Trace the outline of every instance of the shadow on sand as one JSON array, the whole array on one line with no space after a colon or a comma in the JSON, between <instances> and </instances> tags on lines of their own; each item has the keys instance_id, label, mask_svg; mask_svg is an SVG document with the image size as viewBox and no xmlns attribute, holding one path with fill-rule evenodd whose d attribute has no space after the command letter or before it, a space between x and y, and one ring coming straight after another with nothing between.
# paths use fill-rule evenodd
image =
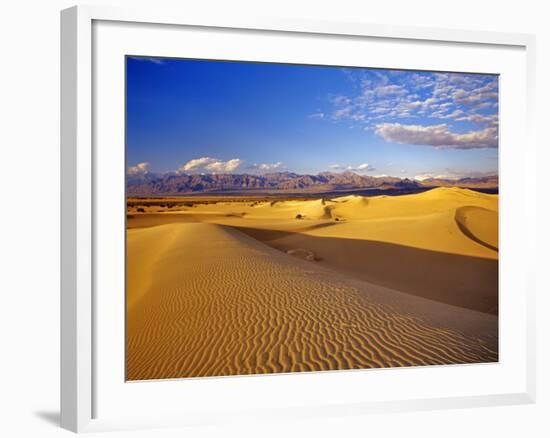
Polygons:
<instances>
[{"instance_id":1,"label":"shadow on sand","mask_svg":"<svg viewBox=\"0 0 550 438\"><path fill-rule=\"evenodd\" d=\"M275 249L286 252L298 249L310 251L315 255L315 263L358 279L443 303L492 314L498 314L498 260L451 254L374 241L311 236L299 233L240 227L232 227Z\"/></svg>"}]
</instances>

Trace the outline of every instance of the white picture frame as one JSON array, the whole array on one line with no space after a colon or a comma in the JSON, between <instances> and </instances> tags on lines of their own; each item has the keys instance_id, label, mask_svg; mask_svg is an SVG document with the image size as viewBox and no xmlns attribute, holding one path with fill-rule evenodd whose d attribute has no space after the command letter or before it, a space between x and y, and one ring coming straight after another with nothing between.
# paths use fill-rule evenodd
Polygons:
<instances>
[{"instance_id":1,"label":"white picture frame","mask_svg":"<svg viewBox=\"0 0 550 438\"><path fill-rule=\"evenodd\" d=\"M262 417L292 417L319 415L363 414L373 412L397 412L409 410L533 403L535 396L534 283L527 274L530 268L527 261L524 270L516 274L522 301L517 310L525 322L521 327L521 351L516 352L521 360L521 374L514 389L484 393L417 398L405 395L401 397L344 401L337 403L304 403L299 407L279 402L254 412L244 409L239 415L232 411L225 415L205 409L188 417L177 410L163 415L160 410L147 416L98 416L97 381L98 377L97 350L97 302L94 295L98 282L96 241L98 193L93 187L100 171L94 148L94 121L97 117L97 105L94 87L97 72L93 62L97 45L94 23L130 23L139 25L182 26L207 32L223 29L237 29L253 40L260 32L270 32L276 35L315 35L387 40L417 44L434 43L463 45L466 49L483 46L500 50L520 51L525 62L521 67L527 82L520 92L525 105L522 155L524 167L518 195L527 198L534 196L536 151L533 131L534 111L534 68L535 38L531 35L378 25L362 23L322 22L290 19L249 17L236 13L232 16L199 16L190 11L137 10L95 6L78 6L61 11L61 420L61 426L76 432L195 424L223 421L236 415ZM529 223L525 245L534 245L535 232L535 213L521 212ZM245 385L248 379L270 379L273 384L273 377L225 378L233 390ZM295 376L294 384L308 380L308 385L316 385L308 376ZM502 162L500 171L505 175L512 159ZM361 375L356 372L340 372L349 375L352 382ZM206 379L211 387L216 385L216 379ZM427 367L423 373L435 372L434 368ZM195 379L194 386L200 385L204 379ZM280 378L274 384L284 384ZM149 385L163 385L158 382Z\"/></svg>"}]
</instances>

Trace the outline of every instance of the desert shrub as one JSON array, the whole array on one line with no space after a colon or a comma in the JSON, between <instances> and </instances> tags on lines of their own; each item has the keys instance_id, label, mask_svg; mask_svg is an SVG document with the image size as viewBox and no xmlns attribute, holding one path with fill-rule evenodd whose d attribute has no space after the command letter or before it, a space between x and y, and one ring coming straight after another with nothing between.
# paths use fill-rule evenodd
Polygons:
<instances>
[{"instance_id":1,"label":"desert shrub","mask_svg":"<svg viewBox=\"0 0 550 438\"><path fill-rule=\"evenodd\" d=\"M303 219L303 215L301 214L297 214L296 217L296 219Z\"/></svg>"},{"instance_id":2,"label":"desert shrub","mask_svg":"<svg viewBox=\"0 0 550 438\"><path fill-rule=\"evenodd\" d=\"M137 208L137 212L144 213L145 213L145 212L144 208Z\"/></svg>"}]
</instances>

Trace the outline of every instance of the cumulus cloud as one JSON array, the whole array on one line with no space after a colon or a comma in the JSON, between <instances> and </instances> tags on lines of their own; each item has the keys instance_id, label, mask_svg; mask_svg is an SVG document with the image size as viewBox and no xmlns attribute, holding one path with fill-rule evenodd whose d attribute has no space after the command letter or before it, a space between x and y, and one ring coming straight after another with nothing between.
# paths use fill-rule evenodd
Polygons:
<instances>
[{"instance_id":1,"label":"cumulus cloud","mask_svg":"<svg viewBox=\"0 0 550 438\"><path fill-rule=\"evenodd\" d=\"M483 148L496 148L498 145L498 133L497 128L493 127L486 128L478 131L473 131L463 134L451 132L448 125L442 124L429 126L413 125L406 125L398 123L384 123L376 126L375 132L387 141L403 144L408 144L432 146L440 148L470 149Z\"/></svg>"},{"instance_id":2,"label":"cumulus cloud","mask_svg":"<svg viewBox=\"0 0 550 438\"><path fill-rule=\"evenodd\" d=\"M274 163L254 163L253 165L249 166L249 170L250 169L262 172L266 172L278 170L282 169L284 167L284 163L282 162L276 162Z\"/></svg>"},{"instance_id":3,"label":"cumulus cloud","mask_svg":"<svg viewBox=\"0 0 550 438\"><path fill-rule=\"evenodd\" d=\"M367 171L370 167L368 163L364 163L357 166L356 170L361 171Z\"/></svg>"},{"instance_id":4,"label":"cumulus cloud","mask_svg":"<svg viewBox=\"0 0 550 438\"><path fill-rule=\"evenodd\" d=\"M142 162L140 163L139 163L134 166L129 167L127 171L128 175L141 175L145 174L149 172L150 163L148 162Z\"/></svg>"},{"instance_id":5,"label":"cumulus cloud","mask_svg":"<svg viewBox=\"0 0 550 438\"><path fill-rule=\"evenodd\" d=\"M230 173L237 169L242 163L241 159L236 158L225 161L216 158L208 157L202 157L200 158L192 159L183 164L178 170L179 173Z\"/></svg>"}]
</instances>

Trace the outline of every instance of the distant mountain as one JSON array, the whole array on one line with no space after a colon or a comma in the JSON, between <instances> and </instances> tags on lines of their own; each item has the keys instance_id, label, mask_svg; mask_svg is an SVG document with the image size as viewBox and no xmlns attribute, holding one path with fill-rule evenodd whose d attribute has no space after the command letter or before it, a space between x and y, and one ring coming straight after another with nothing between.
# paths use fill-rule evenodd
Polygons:
<instances>
[{"instance_id":1,"label":"distant mountain","mask_svg":"<svg viewBox=\"0 0 550 438\"><path fill-rule=\"evenodd\" d=\"M456 179L429 178L421 181L421 185L432 187L451 187L474 188L498 188L499 183L498 176L492 175L493 176L475 177L476 178L471 177Z\"/></svg>"},{"instance_id":2,"label":"distant mountain","mask_svg":"<svg viewBox=\"0 0 550 438\"><path fill-rule=\"evenodd\" d=\"M199 193L248 192L275 192L279 191L289 193L315 193L367 189L394 190L420 190L427 187L448 186L491 188L498 187L498 177L472 178L466 178L459 180L426 179L421 182L405 178L389 177L377 177L361 175L349 171L341 173L324 172L317 175L302 175L290 172L278 172L259 175L247 174L159 174L147 173L139 175L128 175L127 182L127 195L179 195Z\"/></svg>"}]
</instances>

